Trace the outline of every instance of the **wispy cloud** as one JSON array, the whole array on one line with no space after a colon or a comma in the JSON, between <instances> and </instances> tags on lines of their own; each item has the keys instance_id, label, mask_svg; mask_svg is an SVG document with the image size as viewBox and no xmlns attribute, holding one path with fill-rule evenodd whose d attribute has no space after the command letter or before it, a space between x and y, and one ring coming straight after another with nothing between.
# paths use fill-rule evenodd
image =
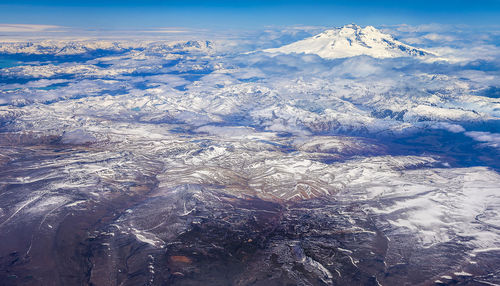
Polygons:
<instances>
[{"instance_id":1,"label":"wispy cloud","mask_svg":"<svg viewBox=\"0 0 500 286\"><path fill-rule=\"evenodd\" d=\"M58 30L64 27L61 26L51 25L46 25L26 24L0 24L0 32L34 32L51 31Z\"/></svg>"},{"instance_id":2,"label":"wispy cloud","mask_svg":"<svg viewBox=\"0 0 500 286\"><path fill-rule=\"evenodd\" d=\"M472 132L466 132L465 134L470 137L477 141L484 142L484 144L491 147L500 148L500 134L496 133L486 132L474 131L470 131Z\"/></svg>"},{"instance_id":3,"label":"wispy cloud","mask_svg":"<svg viewBox=\"0 0 500 286\"><path fill-rule=\"evenodd\" d=\"M177 27L162 27L158 28L145 30L142 32L149 33L187 33L194 32L190 29L183 28Z\"/></svg>"}]
</instances>

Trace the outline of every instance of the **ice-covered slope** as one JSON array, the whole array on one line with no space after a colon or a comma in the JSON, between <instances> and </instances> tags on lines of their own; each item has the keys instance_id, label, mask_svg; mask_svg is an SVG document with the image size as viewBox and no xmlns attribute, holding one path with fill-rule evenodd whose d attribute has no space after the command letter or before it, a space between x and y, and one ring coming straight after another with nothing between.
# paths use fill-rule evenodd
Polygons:
<instances>
[{"instance_id":1,"label":"ice-covered slope","mask_svg":"<svg viewBox=\"0 0 500 286\"><path fill-rule=\"evenodd\" d=\"M342 58L365 55L377 58L388 58L414 56L422 56L431 55L431 53L424 50L410 46L396 40L390 34L385 34L370 25L363 28L354 24L350 24L342 27L325 31L317 35L277 48L264 50L265 52L276 53L295 53L316 54L326 59Z\"/></svg>"}]
</instances>

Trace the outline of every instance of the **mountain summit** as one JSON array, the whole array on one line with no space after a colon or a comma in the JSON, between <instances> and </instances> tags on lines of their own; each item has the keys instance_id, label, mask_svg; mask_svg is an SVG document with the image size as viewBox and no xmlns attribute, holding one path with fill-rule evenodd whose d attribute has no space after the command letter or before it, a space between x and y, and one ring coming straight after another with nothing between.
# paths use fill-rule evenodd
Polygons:
<instances>
[{"instance_id":1,"label":"mountain summit","mask_svg":"<svg viewBox=\"0 0 500 286\"><path fill-rule=\"evenodd\" d=\"M354 56L365 55L377 58L388 58L433 55L425 50L410 46L394 39L391 35L383 33L372 26L367 26L363 28L357 25L351 24L342 27L325 31L317 35L277 48L264 50L265 52L274 53L284 53L286 54L295 53L316 54L321 57L329 59L353 57Z\"/></svg>"}]
</instances>

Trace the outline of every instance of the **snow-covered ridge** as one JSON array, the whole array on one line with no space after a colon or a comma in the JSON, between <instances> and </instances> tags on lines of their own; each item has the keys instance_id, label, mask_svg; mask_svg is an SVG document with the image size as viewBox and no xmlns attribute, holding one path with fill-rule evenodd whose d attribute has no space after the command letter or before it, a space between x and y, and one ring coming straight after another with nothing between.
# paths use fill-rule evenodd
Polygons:
<instances>
[{"instance_id":1,"label":"snow-covered ridge","mask_svg":"<svg viewBox=\"0 0 500 286\"><path fill-rule=\"evenodd\" d=\"M357 25L351 24L342 27L325 31L317 35L277 48L264 50L265 52L274 53L286 53L284 54L296 53L315 54L323 58L331 59L342 58L364 55L370 56L376 58L389 58L415 56L419 57L432 55L433 54L425 50L408 45L394 39L391 35L383 33L372 26L367 26L363 28Z\"/></svg>"},{"instance_id":2,"label":"snow-covered ridge","mask_svg":"<svg viewBox=\"0 0 500 286\"><path fill-rule=\"evenodd\" d=\"M70 41L58 40L52 41L26 42L0 42L0 53L11 54L51 55L61 56L66 55L80 55L98 51L117 52L124 52L132 50L146 50L154 52L163 51L207 51L213 49L213 43L210 41L197 40L189 41L116 41L94 40Z\"/></svg>"}]
</instances>

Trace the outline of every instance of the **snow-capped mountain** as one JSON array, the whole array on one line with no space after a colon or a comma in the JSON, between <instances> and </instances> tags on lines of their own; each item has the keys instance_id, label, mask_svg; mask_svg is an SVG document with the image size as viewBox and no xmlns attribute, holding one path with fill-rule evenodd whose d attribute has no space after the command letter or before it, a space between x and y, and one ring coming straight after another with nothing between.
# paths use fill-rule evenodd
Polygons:
<instances>
[{"instance_id":1,"label":"snow-capped mountain","mask_svg":"<svg viewBox=\"0 0 500 286\"><path fill-rule=\"evenodd\" d=\"M413 56L422 56L433 55L429 52L403 43L394 39L391 35L383 33L372 26L367 26L363 28L357 25L351 24L342 27L325 31L317 35L277 48L264 50L265 52L274 53L286 53L284 54L296 53L315 54L323 58L331 59L342 58L364 55L370 56L376 58L389 58Z\"/></svg>"}]
</instances>

